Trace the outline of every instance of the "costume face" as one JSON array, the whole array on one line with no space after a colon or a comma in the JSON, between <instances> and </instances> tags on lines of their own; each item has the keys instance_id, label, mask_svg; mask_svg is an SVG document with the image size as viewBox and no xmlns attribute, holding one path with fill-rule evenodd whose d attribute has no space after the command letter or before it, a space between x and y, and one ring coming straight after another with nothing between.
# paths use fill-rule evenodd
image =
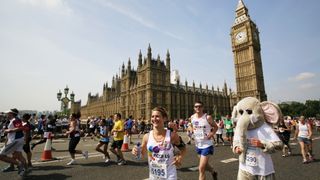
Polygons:
<instances>
[{"instance_id":1,"label":"costume face","mask_svg":"<svg viewBox=\"0 0 320 180\"><path fill-rule=\"evenodd\" d=\"M260 103L258 99L251 97L247 97L238 102L238 103L235 107L232 118L236 120L236 125L235 134L239 136L240 142L240 147L241 149L245 149L247 140L246 138L246 134L248 130L257 128L264 124L265 122L274 123L272 124L278 123L279 119L280 121L281 113L280 109L277 105L270 102L264 102Z\"/></svg>"}]
</instances>

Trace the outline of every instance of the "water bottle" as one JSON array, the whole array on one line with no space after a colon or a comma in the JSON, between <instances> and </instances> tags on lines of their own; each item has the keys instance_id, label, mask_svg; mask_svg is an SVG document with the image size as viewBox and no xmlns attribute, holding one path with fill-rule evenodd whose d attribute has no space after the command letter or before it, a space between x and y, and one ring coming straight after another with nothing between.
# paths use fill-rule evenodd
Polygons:
<instances>
[{"instance_id":1,"label":"water bottle","mask_svg":"<svg viewBox=\"0 0 320 180\"><path fill-rule=\"evenodd\" d=\"M136 158L137 160L141 160L141 145L139 141L136 146L137 148L137 154Z\"/></svg>"}]
</instances>

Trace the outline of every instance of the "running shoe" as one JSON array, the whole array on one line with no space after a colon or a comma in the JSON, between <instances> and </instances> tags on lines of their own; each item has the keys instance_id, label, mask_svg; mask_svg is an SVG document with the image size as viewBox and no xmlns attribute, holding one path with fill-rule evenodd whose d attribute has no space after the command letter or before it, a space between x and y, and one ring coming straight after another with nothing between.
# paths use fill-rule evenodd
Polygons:
<instances>
[{"instance_id":1,"label":"running shoe","mask_svg":"<svg viewBox=\"0 0 320 180\"><path fill-rule=\"evenodd\" d=\"M32 168L28 167L26 170L27 175L28 174L32 172Z\"/></svg>"},{"instance_id":2,"label":"running shoe","mask_svg":"<svg viewBox=\"0 0 320 180\"><path fill-rule=\"evenodd\" d=\"M120 162L118 162L118 165L122 166L120 165L126 165L127 164L125 160L120 160Z\"/></svg>"},{"instance_id":3,"label":"running shoe","mask_svg":"<svg viewBox=\"0 0 320 180\"><path fill-rule=\"evenodd\" d=\"M20 164L18 167L18 175L22 177L25 176L26 171L23 164Z\"/></svg>"},{"instance_id":4,"label":"running shoe","mask_svg":"<svg viewBox=\"0 0 320 180\"><path fill-rule=\"evenodd\" d=\"M117 155L117 159L116 163L120 163L121 161L120 156Z\"/></svg>"},{"instance_id":5,"label":"running shoe","mask_svg":"<svg viewBox=\"0 0 320 180\"><path fill-rule=\"evenodd\" d=\"M110 161L110 159L106 159L105 162L105 163L109 163Z\"/></svg>"},{"instance_id":6,"label":"running shoe","mask_svg":"<svg viewBox=\"0 0 320 180\"><path fill-rule=\"evenodd\" d=\"M33 150L36 145L33 143L31 145L31 150Z\"/></svg>"},{"instance_id":7,"label":"running shoe","mask_svg":"<svg viewBox=\"0 0 320 180\"><path fill-rule=\"evenodd\" d=\"M10 165L9 166L3 169L2 168L2 172L10 172L15 170L14 166Z\"/></svg>"},{"instance_id":8,"label":"running shoe","mask_svg":"<svg viewBox=\"0 0 320 180\"><path fill-rule=\"evenodd\" d=\"M213 180L217 180L218 178L217 179L218 174L215 170L212 174Z\"/></svg>"},{"instance_id":9,"label":"running shoe","mask_svg":"<svg viewBox=\"0 0 320 180\"><path fill-rule=\"evenodd\" d=\"M83 156L86 158L84 159L88 159L88 151L84 151L83 154Z\"/></svg>"},{"instance_id":10,"label":"running shoe","mask_svg":"<svg viewBox=\"0 0 320 180\"><path fill-rule=\"evenodd\" d=\"M308 162L313 162L314 160L313 156L309 156Z\"/></svg>"},{"instance_id":11,"label":"running shoe","mask_svg":"<svg viewBox=\"0 0 320 180\"><path fill-rule=\"evenodd\" d=\"M72 165L76 164L76 162L73 158L69 163L66 164L68 165Z\"/></svg>"}]
</instances>

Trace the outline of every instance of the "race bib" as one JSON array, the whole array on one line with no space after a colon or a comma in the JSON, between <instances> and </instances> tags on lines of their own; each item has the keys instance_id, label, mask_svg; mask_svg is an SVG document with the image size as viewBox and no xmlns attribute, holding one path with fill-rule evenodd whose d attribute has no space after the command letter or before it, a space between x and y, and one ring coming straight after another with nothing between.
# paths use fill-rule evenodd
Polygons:
<instances>
[{"instance_id":1,"label":"race bib","mask_svg":"<svg viewBox=\"0 0 320 180\"><path fill-rule=\"evenodd\" d=\"M194 138L197 139L201 140L205 139L205 134L203 129L197 129L194 133Z\"/></svg>"},{"instance_id":2,"label":"race bib","mask_svg":"<svg viewBox=\"0 0 320 180\"><path fill-rule=\"evenodd\" d=\"M258 166L258 163L257 154L256 150L250 149L248 149L246 155L246 165L251 166Z\"/></svg>"},{"instance_id":3,"label":"race bib","mask_svg":"<svg viewBox=\"0 0 320 180\"><path fill-rule=\"evenodd\" d=\"M52 125L48 124L48 128L52 128Z\"/></svg>"},{"instance_id":4,"label":"race bib","mask_svg":"<svg viewBox=\"0 0 320 180\"><path fill-rule=\"evenodd\" d=\"M166 164L162 164L151 161L150 168L151 177L152 176L158 178L162 178L166 179L167 177L167 168Z\"/></svg>"},{"instance_id":5,"label":"race bib","mask_svg":"<svg viewBox=\"0 0 320 180\"><path fill-rule=\"evenodd\" d=\"M231 129L231 125L230 124L226 124L226 129Z\"/></svg>"},{"instance_id":6,"label":"race bib","mask_svg":"<svg viewBox=\"0 0 320 180\"><path fill-rule=\"evenodd\" d=\"M75 137L79 137L80 135L81 134L77 133L73 136Z\"/></svg>"},{"instance_id":7,"label":"race bib","mask_svg":"<svg viewBox=\"0 0 320 180\"><path fill-rule=\"evenodd\" d=\"M48 138L50 132L44 132L44 138Z\"/></svg>"}]
</instances>

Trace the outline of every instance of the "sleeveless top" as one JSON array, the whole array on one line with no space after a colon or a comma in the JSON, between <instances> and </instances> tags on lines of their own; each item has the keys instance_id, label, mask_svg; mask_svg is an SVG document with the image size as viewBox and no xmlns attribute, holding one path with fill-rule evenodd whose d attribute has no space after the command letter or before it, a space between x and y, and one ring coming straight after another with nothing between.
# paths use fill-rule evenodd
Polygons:
<instances>
[{"instance_id":1,"label":"sleeveless top","mask_svg":"<svg viewBox=\"0 0 320 180\"><path fill-rule=\"evenodd\" d=\"M14 141L19 139L20 140L24 140L23 138L24 136L23 131L16 131L18 132L13 132L7 133L7 136L8 144ZM10 120L8 127L8 129L13 129L22 127L22 121L18 118L14 118Z\"/></svg>"},{"instance_id":2,"label":"sleeveless top","mask_svg":"<svg viewBox=\"0 0 320 180\"><path fill-rule=\"evenodd\" d=\"M76 119L75 122L76 122L76 126L73 132L70 133L70 137L73 138L80 137L80 120Z\"/></svg>"},{"instance_id":3,"label":"sleeveless top","mask_svg":"<svg viewBox=\"0 0 320 180\"><path fill-rule=\"evenodd\" d=\"M174 160L174 148L172 144L171 143L171 132L170 130L166 130L166 135L164 141L160 142L158 142L154 139L153 134L153 129L149 134L147 146L148 155L149 173L149 179L151 180L155 179L166 180L176 180L177 178L176 166L172 164Z\"/></svg>"},{"instance_id":4,"label":"sleeveless top","mask_svg":"<svg viewBox=\"0 0 320 180\"><path fill-rule=\"evenodd\" d=\"M299 137L308 138L308 133L309 135L308 128L307 124L306 122L303 126L303 124L299 122L298 128L299 128L298 138Z\"/></svg>"},{"instance_id":5,"label":"sleeveless top","mask_svg":"<svg viewBox=\"0 0 320 180\"><path fill-rule=\"evenodd\" d=\"M103 135L107 134L105 135L109 134L108 133L106 126L100 126L99 130L100 128L100 134ZM107 137L105 137L101 136L101 137L100 141L103 142L109 142L109 138Z\"/></svg>"},{"instance_id":6,"label":"sleeveless top","mask_svg":"<svg viewBox=\"0 0 320 180\"><path fill-rule=\"evenodd\" d=\"M197 118L194 116L193 116L191 121L194 129L194 133L195 143L197 148L202 149L212 146L213 146L213 144L212 140L207 138L207 136L211 131L212 128L210 124L208 123L207 118L207 114L204 114L202 117L198 118Z\"/></svg>"}]
</instances>

